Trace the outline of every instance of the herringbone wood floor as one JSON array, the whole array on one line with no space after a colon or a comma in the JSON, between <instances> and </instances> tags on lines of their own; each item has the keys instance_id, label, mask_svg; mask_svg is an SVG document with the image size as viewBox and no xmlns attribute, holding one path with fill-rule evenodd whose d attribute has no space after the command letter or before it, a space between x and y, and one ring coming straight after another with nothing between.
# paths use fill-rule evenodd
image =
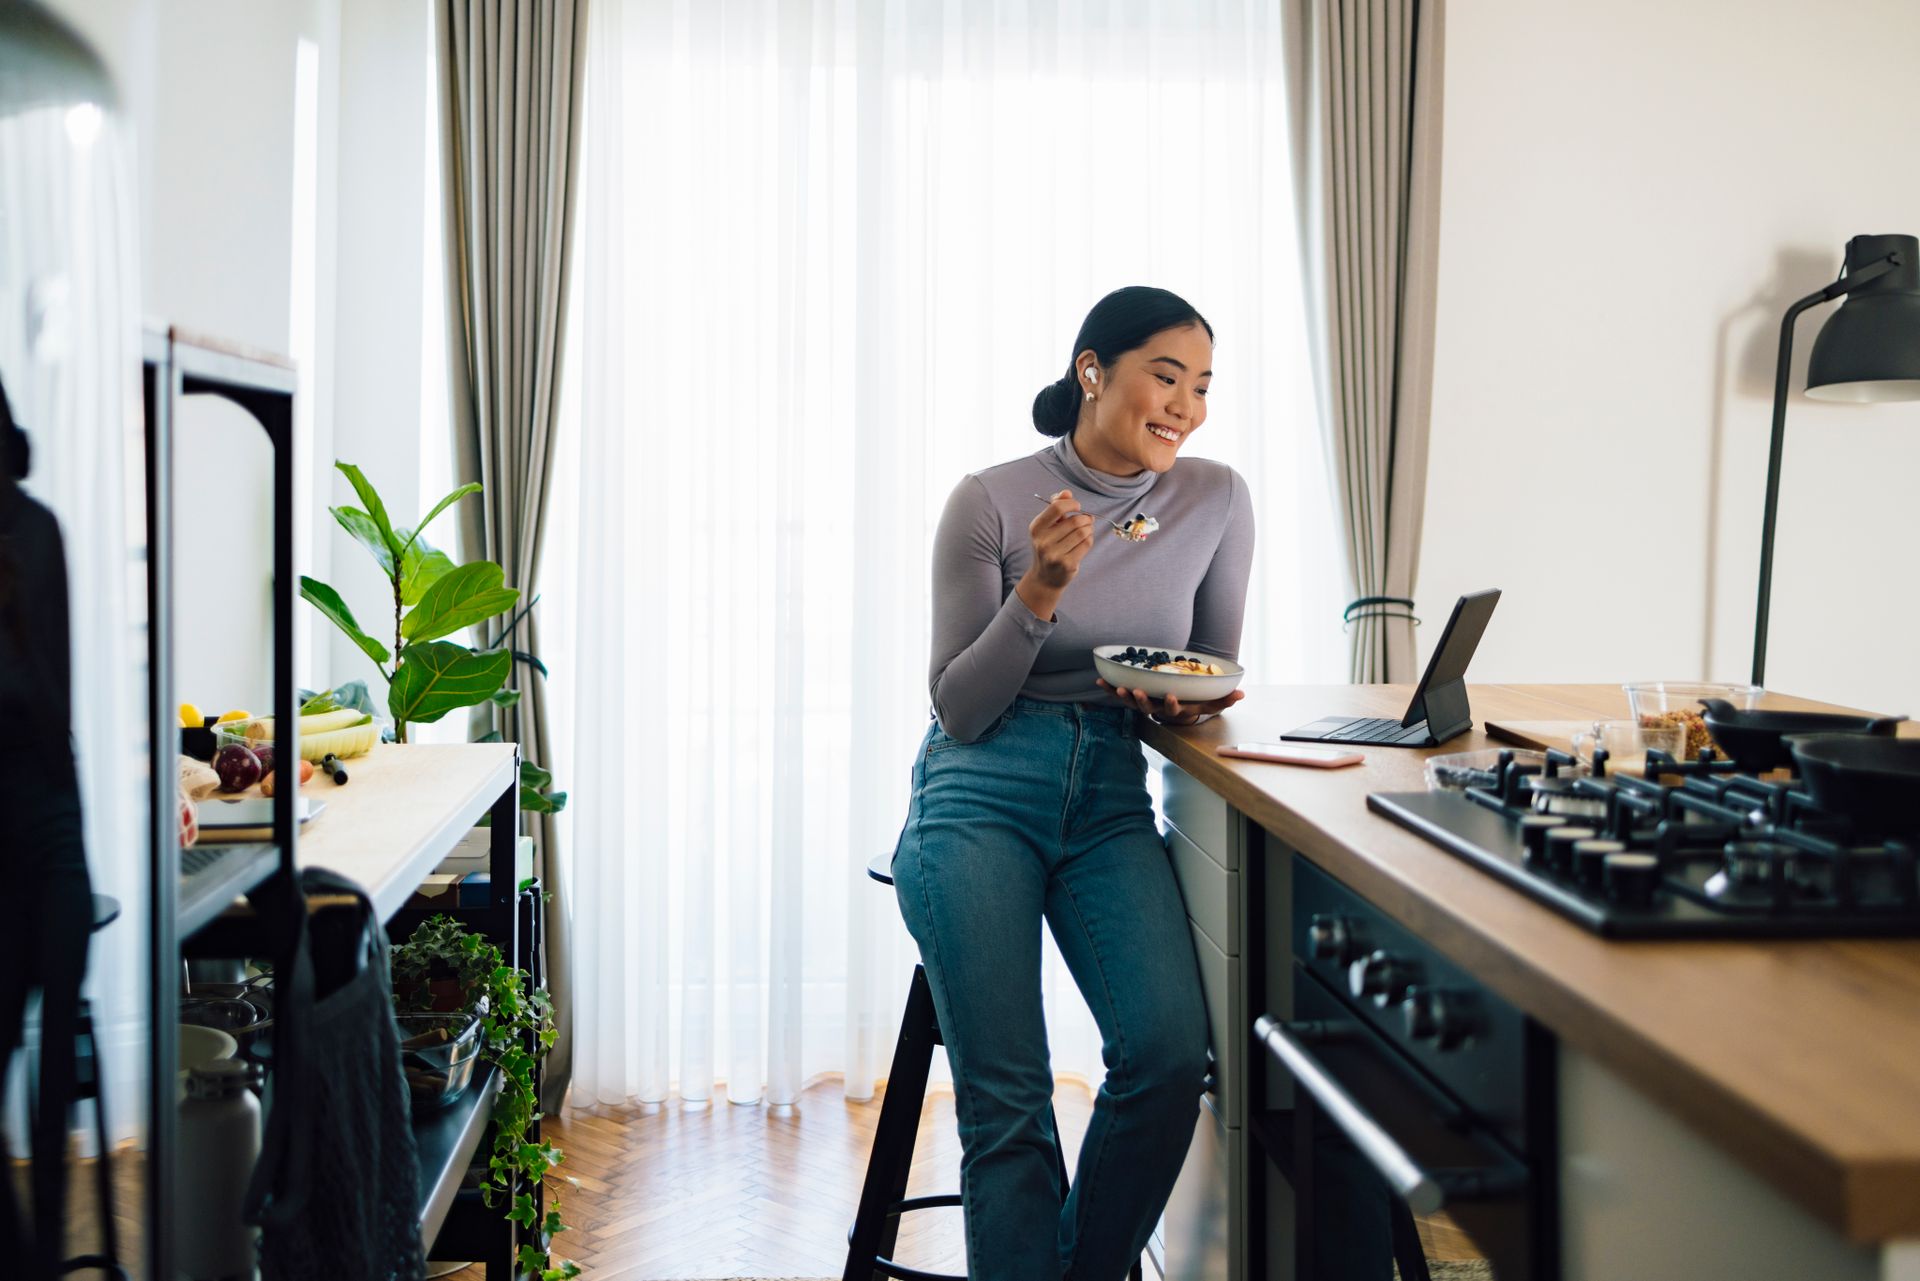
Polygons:
<instances>
[{"instance_id":1,"label":"herringbone wood floor","mask_svg":"<svg viewBox=\"0 0 1920 1281\"><path fill-rule=\"evenodd\" d=\"M793 1109L726 1105L573 1108L547 1122L547 1131L568 1156L562 1168L578 1185L556 1184L571 1229L558 1239L557 1253L580 1261L591 1281L679 1281L716 1278L839 1277L881 1100L858 1104L843 1100L838 1079L812 1086ZM930 1093L916 1141L909 1196L957 1191L959 1147L950 1092ZM906 1216L896 1257L914 1266L938 1272L965 1273L961 1212L941 1208ZM1054 1101L1070 1166L1076 1157L1092 1106L1085 1088L1062 1082ZM1474 1259L1472 1245L1443 1215L1419 1223L1428 1256L1436 1260ZM480 1268L457 1274L459 1281L481 1281Z\"/></svg>"},{"instance_id":2,"label":"herringbone wood floor","mask_svg":"<svg viewBox=\"0 0 1920 1281\"><path fill-rule=\"evenodd\" d=\"M671 1281L691 1278L838 1277L881 1102L847 1103L836 1079L806 1090L800 1105L785 1110L733 1105L600 1108L573 1108L546 1123L546 1132L568 1155L562 1171L576 1182L551 1181L572 1229L560 1236L558 1253L579 1260L591 1281ZM923 1110L909 1195L956 1190L959 1150L950 1093L936 1092ZM896 1257L932 1271L964 1272L964 1252L959 1210L933 1210L907 1216ZM124 1147L115 1158L116 1212L122 1258L134 1264L140 1257L141 1158ZM75 1160L71 1168L69 1250L79 1253L97 1241L91 1162ZM1056 1109L1070 1162L1076 1154L1091 1110L1084 1089L1064 1082L1056 1093ZM1471 1243L1441 1216L1419 1222L1429 1259L1475 1259ZM484 1281L478 1267L456 1274L458 1281ZM25 1192L25 1166L8 1171Z\"/></svg>"}]
</instances>

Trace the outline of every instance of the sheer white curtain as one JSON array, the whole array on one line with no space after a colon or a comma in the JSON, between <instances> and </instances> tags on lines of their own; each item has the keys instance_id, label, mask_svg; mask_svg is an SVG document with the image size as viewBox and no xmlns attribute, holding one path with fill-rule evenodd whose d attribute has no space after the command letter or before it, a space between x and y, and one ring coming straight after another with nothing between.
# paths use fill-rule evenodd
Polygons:
<instances>
[{"instance_id":1,"label":"sheer white curtain","mask_svg":"<svg viewBox=\"0 0 1920 1281\"><path fill-rule=\"evenodd\" d=\"M1028 408L1039 386L1059 376L1086 308L1119 284L1154 283L1181 292L1219 332L1211 418L1194 448L1240 467L1260 503L1261 541L1244 654L1258 682L1337 678L1338 562L1305 356L1287 157L1278 0L1176 6L812 0L601 0L590 31L575 413L567 417L548 619L569 629L555 647L556 724L571 728L576 916L576 1101L708 1097L720 1081L733 1101L790 1102L813 1076L843 1072L849 1097L866 1097L885 1070L914 953L889 891L865 878L867 861L891 847L907 805L909 765L927 722L928 557L938 511L964 472L1041 448ZM1056 1069L1099 1080L1098 1035L1063 966L1050 954L1046 988Z\"/></svg>"}]
</instances>

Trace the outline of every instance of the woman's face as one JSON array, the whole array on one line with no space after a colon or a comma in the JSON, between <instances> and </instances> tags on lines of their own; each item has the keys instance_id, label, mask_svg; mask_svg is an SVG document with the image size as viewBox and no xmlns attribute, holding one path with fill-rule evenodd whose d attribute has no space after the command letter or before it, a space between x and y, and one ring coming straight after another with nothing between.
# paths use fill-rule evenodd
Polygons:
<instances>
[{"instance_id":1,"label":"woman's face","mask_svg":"<svg viewBox=\"0 0 1920 1281\"><path fill-rule=\"evenodd\" d=\"M1212 343L1204 327L1197 323L1161 331L1137 348L1122 354L1109 366L1100 365L1092 350L1081 353L1075 364L1081 388L1094 392L1093 402L1083 401L1074 439L1075 446L1086 465L1111 475L1134 475L1144 469L1162 473L1171 468L1188 436L1206 420L1206 397L1211 375Z\"/></svg>"}]
</instances>

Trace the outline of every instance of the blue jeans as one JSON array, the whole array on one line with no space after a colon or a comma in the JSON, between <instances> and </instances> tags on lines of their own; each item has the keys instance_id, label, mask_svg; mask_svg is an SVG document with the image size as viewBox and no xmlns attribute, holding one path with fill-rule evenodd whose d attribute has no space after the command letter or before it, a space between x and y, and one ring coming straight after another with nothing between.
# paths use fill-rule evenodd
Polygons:
<instances>
[{"instance_id":1,"label":"blue jeans","mask_svg":"<svg viewBox=\"0 0 1920 1281\"><path fill-rule=\"evenodd\" d=\"M1144 784L1145 762L1129 709L1019 699L980 740L964 744L931 726L914 770L914 795L893 863L897 897L926 967L955 1082L970 1278L980 1280L1115 1281L1137 1260L1172 1189L1194 1129L1207 1066L1207 1026L1197 967L1180 895ZM1045 919L1101 1030L1106 1071L1071 1187L1064 1197L1054 1162L1049 1112L1053 1088L1041 999L1041 918Z\"/></svg>"}]
</instances>

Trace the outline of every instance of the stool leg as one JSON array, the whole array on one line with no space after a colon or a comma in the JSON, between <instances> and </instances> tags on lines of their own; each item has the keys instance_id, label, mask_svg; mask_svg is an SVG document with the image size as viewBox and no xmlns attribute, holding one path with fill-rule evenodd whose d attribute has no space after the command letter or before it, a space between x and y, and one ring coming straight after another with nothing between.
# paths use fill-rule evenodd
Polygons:
<instances>
[{"instance_id":1,"label":"stool leg","mask_svg":"<svg viewBox=\"0 0 1920 1281\"><path fill-rule=\"evenodd\" d=\"M1393 1257L1403 1281L1432 1281L1415 1222L1407 1205L1397 1197L1388 1197Z\"/></svg>"},{"instance_id":2,"label":"stool leg","mask_svg":"<svg viewBox=\"0 0 1920 1281\"><path fill-rule=\"evenodd\" d=\"M873 1260L881 1254L891 1254L897 1237L898 1215L890 1212L894 1203L904 1198L918 1124L935 1047L939 1042L937 1017L923 967L916 965L849 1245L843 1281L884 1281L884 1274L874 1271Z\"/></svg>"},{"instance_id":3,"label":"stool leg","mask_svg":"<svg viewBox=\"0 0 1920 1281\"><path fill-rule=\"evenodd\" d=\"M96 1162L96 1187L103 1256L110 1267L117 1272L119 1267L112 1187L111 1147L108 1122L105 1109L104 1057L99 1047L95 1028L88 1011L83 1017L85 1034L91 1059L91 1073L98 1154Z\"/></svg>"}]
</instances>

